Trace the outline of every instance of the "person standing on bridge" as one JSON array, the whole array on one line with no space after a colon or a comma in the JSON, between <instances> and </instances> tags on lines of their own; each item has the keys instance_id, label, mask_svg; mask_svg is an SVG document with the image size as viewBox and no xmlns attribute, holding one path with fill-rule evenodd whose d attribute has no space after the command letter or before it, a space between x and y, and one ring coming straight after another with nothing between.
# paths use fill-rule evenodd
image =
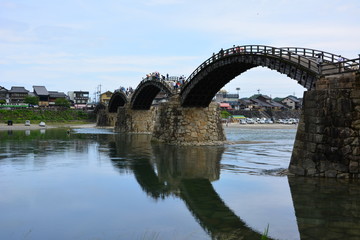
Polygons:
<instances>
[{"instance_id":1,"label":"person standing on bridge","mask_svg":"<svg viewBox=\"0 0 360 240\"><path fill-rule=\"evenodd\" d=\"M223 57L224 55L224 51L222 47L219 52L220 57Z\"/></svg>"},{"instance_id":2,"label":"person standing on bridge","mask_svg":"<svg viewBox=\"0 0 360 240\"><path fill-rule=\"evenodd\" d=\"M318 72L321 73L322 69L323 57L323 53L318 53L317 56L317 62L318 68Z\"/></svg>"},{"instance_id":3,"label":"person standing on bridge","mask_svg":"<svg viewBox=\"0 0 360 240\"><path fill-rule=\"evenodd\" d=\"M338 58L339 68L339 72L342 72L343 70L343 65L344 59L340 54Z\"/></svg>"}]
</instances>

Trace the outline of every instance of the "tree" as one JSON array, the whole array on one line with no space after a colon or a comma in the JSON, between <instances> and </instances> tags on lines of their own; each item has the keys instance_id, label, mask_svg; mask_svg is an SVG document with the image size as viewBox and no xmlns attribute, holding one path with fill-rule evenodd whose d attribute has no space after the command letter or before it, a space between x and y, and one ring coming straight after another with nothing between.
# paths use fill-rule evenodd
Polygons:
<instances>
[{"instance_id":1,"label":"tree","mask_svg":"<svg viewBox=\"0 0 360 240\"><path fill-rule=\"evenodd\" d=\"M225 110L221 111L220 115L221 113L221 118L223 119L227 119L230 115L231 117L231 114Z\"/></svg>"},{"instance_id":2,"label":"tree","mask_svg":"<svg viewBox=\"0 0 360 240\"><path fill-rule=\"evenodd\" d=\"M6 101L2 99L0 100L0 104L6 104Z\"/></svg>"},{"instance_id":3,"label":"tree","mask_svg":"<svg viewBox=\"0 0 360 240\"><path fill-rule=\"evenodd\" d=\"M64 98L57 98L55 101L55 105L57 106L68 107L66 108L70 107L70 102Z\"/></svg>"},{"instance_id":4,"label":"tree","mask_svg":"<svg viewBox=\"0 0 360 240\"><path fill-rule=\"evenodd\" d=\"M39 98L36 96L31 96L29 95L25 97L24 102L25 103L32 105L38 105L39 101Z\"/></svg>"}]
</instances>

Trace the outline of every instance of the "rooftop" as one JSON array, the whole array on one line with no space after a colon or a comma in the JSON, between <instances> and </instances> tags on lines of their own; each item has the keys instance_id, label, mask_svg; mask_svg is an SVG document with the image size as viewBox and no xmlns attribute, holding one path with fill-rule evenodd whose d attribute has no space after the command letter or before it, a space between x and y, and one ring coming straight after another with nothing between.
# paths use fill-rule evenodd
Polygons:
<instances>
[{"instance_id":1,"label":"rooftop","mask_svg":"<svg viewBox=\"0 0 360 240\"><path fill-rule=\"evenodd\" d=\"M49 93L45 87L46 86L33 86L34 92L36 95L41 96L48 96L49 94Z\"/></svg>"},{"instance_id":2,"label":"rooftop","mask_svg":"<svg viewBox=\"0 0 360 240\"><path fill-rule=\"evenodd\" d=\"M30 92L23 87L19 87L15 86L10 88L12 89L8 92L13 93L26 93Z\"/></svg>"}]
</instances>

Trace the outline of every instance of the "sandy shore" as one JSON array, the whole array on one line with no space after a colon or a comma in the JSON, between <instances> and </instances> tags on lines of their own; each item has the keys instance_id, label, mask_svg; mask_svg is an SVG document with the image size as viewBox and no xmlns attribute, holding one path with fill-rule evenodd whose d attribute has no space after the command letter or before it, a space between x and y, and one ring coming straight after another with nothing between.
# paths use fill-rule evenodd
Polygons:
<instances>
[{"instance_id":1,"label":"sandy shore","mask_svg":"<svg viewBox=\"0 0 360 240\"><path fill-rule=\"evenodd\" d=\"M96 124L95 123L87 124L56 124L46 125L45 127L41 127L37 124L31 124L30 126L26 126L23 124L14 124L9 126L6 124L1 124L0 122L0 131L15 130L33 130L42 129L61 128L92 128L96 127Z\"/></svg>"}]
</instances>

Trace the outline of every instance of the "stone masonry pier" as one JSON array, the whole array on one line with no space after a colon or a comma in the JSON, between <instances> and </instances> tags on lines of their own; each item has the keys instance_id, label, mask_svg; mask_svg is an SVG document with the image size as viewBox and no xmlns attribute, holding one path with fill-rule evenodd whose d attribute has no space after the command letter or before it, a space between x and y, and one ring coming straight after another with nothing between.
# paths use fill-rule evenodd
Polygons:
<instances>
[{"instance_id":1,"label":"stone masonry pier","mask_svg":"<svg viewBox=\"0 0 360 240\"><path fill-rule=\"evenodd\" d=\"M118 108L117 113L117 121L115 125L115 131L123 133L144 133L149 134L153 133L156 110L153 106L149 110L132 110L129 104L125 104L125 106Z\"/></svg>"},{"instance_id":2,"label":"stone masonry pier","mask_svg":"<svg viewBox=\"0 0 360 240\"><path fill-rule=\"evenodd\" d=\"M360 141L360 73L343 73L345 74L322 77L316 82L316 88L310 91L304 92L303 109L301 119L299 124L293 151L289 168L290 172L296 175L345 178L360 178Z\"/></svg>"},{"instance_id":3,"label":"stone masonry pier","mask_svg":"<svg viewBox=\"0 0 360 240\"><path fill-rule=\"evenodd\" d=\"M117 121L117 114L115 113L111 113L104 109L102 109L97 113L96 124L98 126L115 126Z\"/></svg>"},{"instance_id":4,"label":"stone masonry pier","mask_svg":"<svg viewBox=\"0 0 360 240\"><path fill-rule=\"evenodd\" d=\"M217 103L211 103L207 108L197 107L186 108L181 107L179 95L175 95L166 102L162 103L156 107L152 107L148 110L138 110L132 109L130 104L126 104L122 107L118 107L117 113L109 113L105 111L99 112L97 122L98 126L114 126L116 132L125 133L144 133L153 135L153 140L156 141L180 145L218 145L223 144L226 139L221 121L219 107Z\"/></svg>"},{"instance_id":5,"label":"stone masonry pier","mask_svg":"<svg viewBox=\"0 0 360 240\"><path fill-rule=\"evenodd\" d=\"M197 107L187 108L181 107L180 103L180 99L178 95L174 95L168 102L161 104L158 108L158 112L156 115L156 119L153 134L153 140L172 144L185 145L215 145L222 144L226 139L221 122L219 108L217 103L212 103L206 108Z\"/></svg>"}]
</instances>

